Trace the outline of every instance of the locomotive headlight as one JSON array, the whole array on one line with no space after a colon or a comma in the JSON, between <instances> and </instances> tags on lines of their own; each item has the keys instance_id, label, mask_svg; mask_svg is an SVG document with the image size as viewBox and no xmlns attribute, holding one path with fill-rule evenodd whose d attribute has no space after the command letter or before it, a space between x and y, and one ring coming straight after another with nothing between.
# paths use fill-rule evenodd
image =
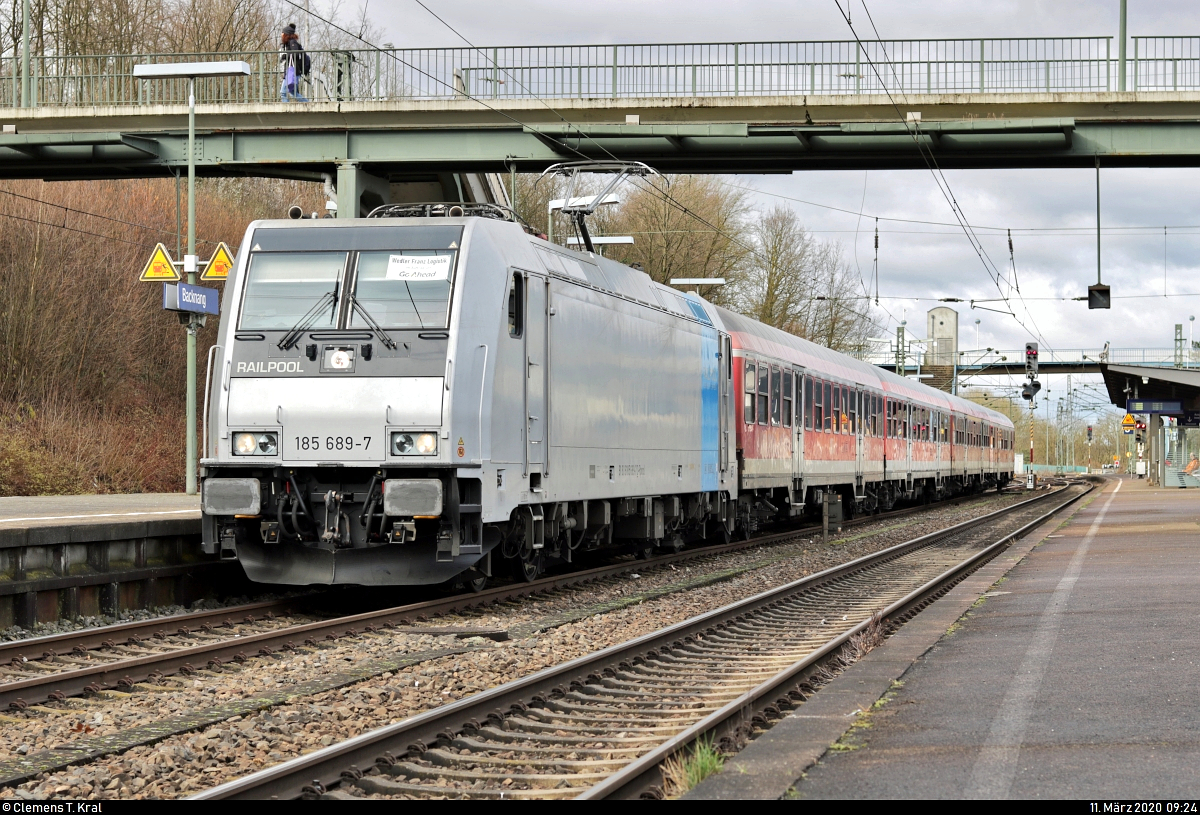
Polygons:
<instances>
[{"instance_id":1,"label":"locomotive headlight","mask_svg":"<svg viewBox=\"0 0 1200 815\"><path fill-rule=\"evenodd\" d=\"M257 439L258 451L259 455L274 455L278 450L277 435L274 433L264 433L259 435Z\"/></svg>"},{"instance_id":2,"label":"locomotive headlight","mask_svg":"<svg viewBox=\"0 0 1200 815\"><path fill-rule=\"evenodd\" d=\"M340 349L331 354L329 361L329 366L334 369L341 370L349 369L352 365L353 360L349 352Z\"/></svg>"},{"instance_id":3,"label":"locomotive headlight","mask_svg":"<svg viewBox=\"0 0 1200 815\"><path fill-rule=\"evenodd\" d=\"M437 433L412 433L396 432L391 434L391 454L399 456L412 456L417 455L426 456L437 455Z\"/></svg>"},{"instance_id":4,"label":"locomotive headlight","mask_svg":"<svg viewBox=\"0 0 1200 815\"><path fill-rule=\"evenodd\" d=\"M257 450L258 445L256 435L252 433L239 433L234 435L234 452L238 455L253 455Z\"/></svg>"},{"instance_id":5,"label":"locomotive headlight","mask_svg":"<svg viewBox=\"0 0 1200 815\"><path fill-rule=\"evenodd\" d=\"M233 450L235 455L248 456L256 455L263 456L272 456L278 453L278 433L270 433L238 432L234 434L233 443Z\"/></svg>"},{"instance_id":6,"label":"locomotive headlight","mask_svg":"<svg viewBox=\"0 0 1200 815\"><path fill-rule=\"evenodd\" d=\"M434 455L437 451L437 438L436 434L430 433L422 433L417 436L416 441L416 447L418 454L425 455Z\"/></svg>"}]
</instances>

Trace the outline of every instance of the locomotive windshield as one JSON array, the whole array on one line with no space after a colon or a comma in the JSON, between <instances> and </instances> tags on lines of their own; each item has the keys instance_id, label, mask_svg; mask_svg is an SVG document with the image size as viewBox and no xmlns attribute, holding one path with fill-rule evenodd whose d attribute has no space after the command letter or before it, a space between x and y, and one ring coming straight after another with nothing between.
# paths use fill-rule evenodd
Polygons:
<instances>
[{"instance_id":1,"label":"locomotive windshield","mask_svg":"<svg viewBox=\"0 0 1200 815\"><path fill-rule=\"evenodd\" d=\"M358 254L355 293L355 298L382 328L407 328L438 329L446 328L452 276L456 255L456 250L406 250L391 252L363 252ZM348 328L370 327L359 311L350 311Z\"/></svg>"},{"instance_id":2,"label":"locomotive windshield","mask_svg":"<svg viewBox=\"0 0 1200 815\"><path fill-rule=\"evenodd\" d=\"M348 252L316 252L290 253L256 253L252 256L239 328L253 330L290 329L327 293L335 293L345 269ZM335 300L311 323L311 327L328 329L336 326L339 303Z\"/></svg>"},{"instance_id":3,"label":"locomotive windshield","mask_svg":"<svg viewBox=\"0 0 1200 815\"><path fill-rule=\"evenodd\" d=\"M254 235L239 324L241 330L382 329L447 329L449 305L462 227L391 226L366 228L258 229Z\"/></svg>"}]
</instances>

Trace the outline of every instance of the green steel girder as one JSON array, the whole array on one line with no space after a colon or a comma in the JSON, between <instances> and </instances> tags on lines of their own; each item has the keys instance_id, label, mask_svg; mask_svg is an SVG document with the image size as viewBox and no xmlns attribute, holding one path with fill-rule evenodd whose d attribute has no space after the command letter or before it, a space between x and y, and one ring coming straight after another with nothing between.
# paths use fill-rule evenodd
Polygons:
<instances>
[{"instance_id":1,"label":"green steel girder","mask_svg":"<svg viewBox=\"0 0 1200 815\"><path fill-rule=\"evenodd\" d=\"M1200 120L1085 122L1061 118L922 122L917 133L900 123L788 124L569 125L511 126L445 125L435 127L287 130L273 128L206 131L197 134L197 172L207 176L262 176L316 178L350 162L379 178L437 171L505 171L513 162L520 171L539 171L553 163L587 157L644 161L662 172L725 173L777 173L813 169L924 169L931 155L942 168L1093 167L1097 157L1104 166L1200 166ZM45 133L0 135L0 178L88 179L169 176L186 164L186 134L178 131L137 133Z\"/></svg>"}]
</instances>

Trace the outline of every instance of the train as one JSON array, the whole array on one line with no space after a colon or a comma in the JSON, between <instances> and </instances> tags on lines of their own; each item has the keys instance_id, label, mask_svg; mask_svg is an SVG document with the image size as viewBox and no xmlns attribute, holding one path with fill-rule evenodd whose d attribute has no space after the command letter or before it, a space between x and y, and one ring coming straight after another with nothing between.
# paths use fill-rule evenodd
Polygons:
<instances>
[{"instance_id":1,"label":"train","mask_svg":"<svg viewBox=\"0 0 1200 815\"><path fill-rule=\"evenodd\" d=\"M595 253L565 248L534 234L507 209L493 204L385 205L364 219L259 220L249 224L222 296L222 321L205 378L200 479L204 552L239 561L250 579L264 584L393 586L451 583L478 589L501 573L532 581L551 563L576 563L598 549L651 555L750 534L766 525L801 517L836 497L847 514L881 511L900 501L932 500L1003 485L1013 475L1013 425L1004 415L747 318Z\"/></svg>"}]
</instances>

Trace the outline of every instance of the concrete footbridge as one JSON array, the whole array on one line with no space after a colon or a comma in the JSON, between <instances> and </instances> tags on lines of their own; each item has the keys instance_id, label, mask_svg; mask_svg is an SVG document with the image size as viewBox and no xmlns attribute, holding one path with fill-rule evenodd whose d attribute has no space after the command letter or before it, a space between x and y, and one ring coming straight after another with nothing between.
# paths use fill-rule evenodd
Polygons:
<instances>
[{"instance_id":1,"label":"concrete footbridge","mask_svg":"<svg viewBox=\"0 0 1200 815\"><path fill-rule=\"evenodd\" d=\"M641 160L664 172L788 172L805 169L924 168L934 161L942 168L1167 166L1200 164L1200 37L1132 37L1131 57L1121 60L1112 37L620 45L434 49L375 49L309 52L314 66L299 88L307 102L280 102L282 71L278 52L32 57L26 82L10 57L0 67L0 178L122 178L172 175L186 164L187 80L133 78L134 64L236 59L250 65L250 75L198 80L196 171L202 176L338 177L339 189L363 189L449 172L539 171L556 162L586 158Z\"/></svg>"}]
</instances>

